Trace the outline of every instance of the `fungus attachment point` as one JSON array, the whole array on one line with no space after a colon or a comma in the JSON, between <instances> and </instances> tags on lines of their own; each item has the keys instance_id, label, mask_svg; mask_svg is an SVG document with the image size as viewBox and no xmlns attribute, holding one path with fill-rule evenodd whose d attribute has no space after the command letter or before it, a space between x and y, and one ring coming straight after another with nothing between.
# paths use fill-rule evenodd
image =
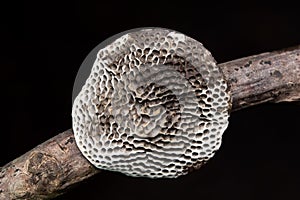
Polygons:
<instances>
[{"instance_id":1,"label":"fungus attachment point","mask_svg":"<svg viewBox=\"0 0 300 200\"><path fill-rule=\"evenodd\" d=\"M227 128L231 99L227 84L209 51L204 48L202 44L193 39L175 31L158 28L153 28L133 31L123 35L100 50L95 61L88 78L74 101L72 110L73 128L77 145L85 157L98 168L121 172L128 175L155 178L172 178L187 174L190 170L198 168L208 161L220 147L223 132Z\"/></svg>"}]
</instances>

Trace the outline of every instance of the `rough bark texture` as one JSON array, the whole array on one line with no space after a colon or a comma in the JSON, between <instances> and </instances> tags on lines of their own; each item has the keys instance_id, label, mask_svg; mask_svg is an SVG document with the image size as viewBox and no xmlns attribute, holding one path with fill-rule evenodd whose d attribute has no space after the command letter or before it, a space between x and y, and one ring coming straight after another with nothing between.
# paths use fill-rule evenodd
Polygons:
<instances>
[{"instance_id":1,"label":"rough bark texture","mask_svg":"<svg viewBox=\"0 0 300 200\"><path fill-rule=\"evenodd\" d=\"M0 169L0 199L8 200L9 199L50 199L55 197L67 190L71 186L99 172L99 171L90 164L81 154L75 143L75 139L71 130L61 133L45 142L1 168Z\"/></svg>"},{"instance_id":2,"label":"rough bark texture","mask_svg":"<svg viewBox=\"0 0 300 200\"><path fill-rule=\"evenodd\" d=\"M231 88L230 89L232 93L233 103L232 111L233 111L258 104L265 102L300 101L300 44L299 46L285 50L251 56L243 58L220 64L219 65L223 72Z\"/></svg>"},{"instance_id":3,"label":"rough bark texture","mask_svg":"<svg viewBox=\"0 0 300 200\"><path fill-rule=\"evenodd\" d=\"M82 155L77 147L71 130L68 130L52 138L11 162L0 169L0 199L50 199L63 193L73 185L82 181L100 172L100 170L95 169ZM232 93L233 103L233 111L268 101L274 102L289 101L300 101L300 46L292 49L257 55L244 58L224 63L219 65L223 71L225 76L228 81Z\"/></svg>"}]
</instances>

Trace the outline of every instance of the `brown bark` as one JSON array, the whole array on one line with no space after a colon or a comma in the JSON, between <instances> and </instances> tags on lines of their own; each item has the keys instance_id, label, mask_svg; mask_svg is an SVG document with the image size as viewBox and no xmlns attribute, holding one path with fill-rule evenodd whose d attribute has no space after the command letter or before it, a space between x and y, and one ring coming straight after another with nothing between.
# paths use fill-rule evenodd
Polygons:
<instances>
[{"instance_id":1,"label":"brown bark","mask_svg":"<svg viewBox=\"0 0 300 200\"><path fill-rule=\"evenodd\" d=\"M232 111L233 111L265 102L300 101L300 44L299 46L280 51L278 51L251 56L243 58L220 64L219 65L223 72L230 86L230 89L232 93L233 103Z\"/></svg>"},{"instance_id":2,"label":"brown bark","mask_svg":"<svg viewBox=\"0 0 300 200\"><path fill-rule=\"evenodd\" d=\"M75 143L75 139L71 130L67 130L39 145L30 151L9 163L0 169L0 199L6 200L11 199L51 199L65 192L69 187L94 175L100 171L93 167L81 154Z\"/></svg>"},{"instance_id":3,"label":"brown bark","mask_svg":"<svg viewBox=\"0 0 300 200\"><path fill-rule=\"evenodd\" d=\"M0 169L0 199L43 199L52 198L65 192L72 186L96 174L101 171L94 168L81 154L75 143L74 136L70 129L52 138L11 162ZM279 51L252 56L224 63L219 65L222 70L230 86L233 100L233 111L265 102L300 101L300 46L297 47L289 50Z\"/></svg>"}]
</instances>

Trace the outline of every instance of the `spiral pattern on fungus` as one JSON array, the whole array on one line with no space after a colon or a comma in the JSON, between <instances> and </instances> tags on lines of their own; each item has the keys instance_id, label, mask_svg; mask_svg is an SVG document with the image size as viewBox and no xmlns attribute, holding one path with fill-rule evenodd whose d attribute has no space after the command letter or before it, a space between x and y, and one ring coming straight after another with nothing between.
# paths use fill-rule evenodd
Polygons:
<instances>
[{"instance_id":1,"label":"spiral pattern on fungus","mask_svg":"<svg viewBox=\"0 0 300 200\"><path fill-rule=\"evenodd\" d=\"M139 176L155 178L167 177L172 178L188 173L191 169L197 169L208 161L220 147L223 132L227 128L231 99L226 82L209 51L205 49L201 43L180 33L165 29L157 28L153 29L145 29L126 34L99 51L89 77L74 102L72 111L73 123L73 128L77 145L87 159L98 168L120 172L132 176Z\"/></svg>"}]
</instances>

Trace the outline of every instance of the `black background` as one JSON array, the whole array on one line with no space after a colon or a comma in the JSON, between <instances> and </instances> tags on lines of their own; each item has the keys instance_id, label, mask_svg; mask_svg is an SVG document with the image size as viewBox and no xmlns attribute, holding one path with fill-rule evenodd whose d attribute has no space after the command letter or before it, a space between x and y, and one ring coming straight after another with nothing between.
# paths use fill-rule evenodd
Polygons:
<instances>
[{"instance_id":1,"label":"black background","mask_svg":"<svg viewBox=\"0 0 300 200\"><path fill-rule=\"evenodd\" d=\"M71 127L72 89L76 74L84 58L94 47L107 38L122 31L133 28L149 26L165 27L179 31L203 43L219 63L246 56L293 46L300 44L300 13L299 6L285 1L269 4L254 1L235 3L207 3L183 1L179 2L153 1L125 2L121 3L113 1L103 2L74 1L69 3L49 3L40 0L40 3L24 2L1 6L1 15L0 94L1 117L0 126L0 166L19 156L42 142ZM206 199L299 199L300 175L299 141L300 104L294 103L275 104L267 103L231 113L230 124L224 135L221 148L210 162L200 170L186 176L171 180L155 180L140 178L132 178L118 173L104 172L83 183L58 199L156 199L165 198L174 200L191 198Z\"/></svg>"}]
</instances>

